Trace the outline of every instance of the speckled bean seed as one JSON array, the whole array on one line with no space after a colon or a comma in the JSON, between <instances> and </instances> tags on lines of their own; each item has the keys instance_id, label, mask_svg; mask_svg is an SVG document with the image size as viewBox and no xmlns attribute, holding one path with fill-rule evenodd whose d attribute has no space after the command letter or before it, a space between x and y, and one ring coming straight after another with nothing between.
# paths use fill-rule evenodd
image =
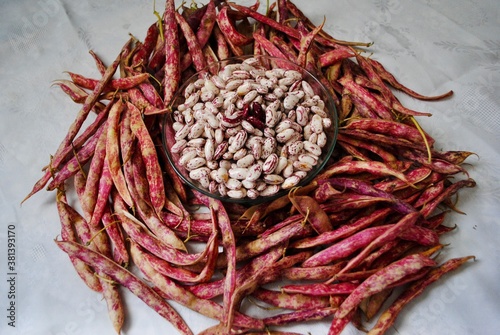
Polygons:
<instances>
[{"instance_id":1,"label":"speckled bean seed","mask_svg":"<svg viewBox=\"0 0 500 335\"><path fill-rule=\"evenodd\" d=\"M240 180L247 178L247 177L249 173L249 169L247 168L243 168L235 167L237 168L232 168L228 170L229 177L232 178Z\"/></svg>"},{"instance_id":2,"label":"speckled bean seed","mask_svg":"<svg viewBox=\"0 0 500 335\"><path fill-rule=\"evenodd\" d=\"M271 185L267 185L267 187L263 189L260 193L261 196L270 196L276 194L280 189L280 185L270 184Z\"/></svg>"},{"instance_id":3,"label":"speckled bean seed","mask_svg":"<svg viewBox=\"0 0 500 335\"><path fill-rule=\"evenodd\" d=\"M246 197L247 193L246 189L242 188L241 188L237 190L228 190L227 192L227 196L231 198L237 199L241 199Z\"/></svg>"},{"instance_id":4,"label":"speckled bean seed","mask_svg":"<svg viewBox=\"0 0 500 335\"><path fill-rule=\"evenodd\" d=\"M200 157L196 157L192 159L185 164L186 169L191 170L193 170L201 167L205 165L206 163L206 162L205 158Z\"/></svg>"},{"instance_id":5,"label":"speckled bean seed","mask_svg":"<svg viewBox=\"0 0 500 335\"><path fill-rule=\"evenodd\" d=\"M255 157L251 154L247 154L246 156L237 160L237 165L238 167L247 168L251 166L254 162L255 161Z\"/></svg>"},{"instance_id":6,"label":"speckled bean seed","mask_svg":"<svg viewBox=\"0 0 500 335\"><path fill-rule=\"evenodd\" d=\"M300 182L300 180L302 179L295 175L292 175L290 176L284 180L284 181L281 185L282 188L285 189L289 189L295 186Z\"/></svg>"},{"instance_id":7,"label":"speckled bean seed","mask_svg":"<svg viewBox=\"0 0 500 335\"><path fill-rule=\"evenodd\" d=\"M260 178L260 177L262 173L262 166L259 164L253 164L252 166L247 169L247 174L245 179L249 181L255 181Z\"/></svg>"}]
</instances>

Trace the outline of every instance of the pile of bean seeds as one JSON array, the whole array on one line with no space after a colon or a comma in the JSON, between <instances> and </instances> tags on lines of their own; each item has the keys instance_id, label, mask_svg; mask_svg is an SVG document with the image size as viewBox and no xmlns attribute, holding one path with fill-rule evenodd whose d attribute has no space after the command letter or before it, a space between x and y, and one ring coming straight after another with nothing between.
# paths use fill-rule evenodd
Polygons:
<instances>
[{"instance_id":1,"label":"pile of bean seeds","mask_svg":"<svg viewBox=\"0 0 500 335\"><path fill-rule=\"evenodd\" d=\"M172 153L179 154L179 164L189 171L189 178L199 182L200 186L211 193L238 199L273 195L282 189L289 189L300 183L317 164L327 143L327 136L325 129L332 127L332 121L325 109L325 103L315 92L299 71L281 68L265 69L257 58L249 58L238 64L228 64L222 67L216 75L205 74L202 78L190 82L183 92L185 101L173 111L175 138L175 142L171 148Z\"/></svg>"}]
</instances>

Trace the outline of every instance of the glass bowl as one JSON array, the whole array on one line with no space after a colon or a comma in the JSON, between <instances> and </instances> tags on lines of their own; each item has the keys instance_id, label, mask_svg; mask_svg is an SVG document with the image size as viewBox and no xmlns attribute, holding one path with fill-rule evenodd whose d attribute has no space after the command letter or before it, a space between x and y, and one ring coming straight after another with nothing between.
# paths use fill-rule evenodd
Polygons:
<instances>
[{"instance_id":1,"label":"glass bowl","mask_svg":"<svg viewBox=\"0 0 500 335\"><path fill-rule=\"evenodd\" d=\"M190 187L206 195L224 201L253 205L278 198L288 193L291 187L307 185L321 171L333 152L337 138L338 122L335 105L329 92L319 80L310 72L288 60L265 56L246 56L231 58L211 64L185 81L172 100L169 113L165 114L162 126L163 147L169 162L182 180ZM285 163L293 167L283 168Z\"/></svg>"}]
</instances>

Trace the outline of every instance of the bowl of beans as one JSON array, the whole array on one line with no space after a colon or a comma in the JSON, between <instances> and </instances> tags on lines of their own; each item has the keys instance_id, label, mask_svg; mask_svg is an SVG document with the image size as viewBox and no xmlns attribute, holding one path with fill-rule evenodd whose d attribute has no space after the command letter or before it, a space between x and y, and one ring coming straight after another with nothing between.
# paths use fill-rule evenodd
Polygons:
<instances>
[{"instance_id":1,"label":"bowl of beans","mask_svg":"<svg viewBox=\"0 0 500 335\"><path fill-rule=\"evenodd\" d=\"M171 104L169 113L165 114L162 127L163 147L169 162L182 180L192 188L204 194L224 201L254 204L274 199L288 193L290 189L308 184L319 173L330 158L336 143L338 123L335 105L329 92L313 74L294 63L283 59L264 56L248 56L232 58L208 65L206 69L197 73L185 81L179 89Z\"/></svg>"}]
</instances>

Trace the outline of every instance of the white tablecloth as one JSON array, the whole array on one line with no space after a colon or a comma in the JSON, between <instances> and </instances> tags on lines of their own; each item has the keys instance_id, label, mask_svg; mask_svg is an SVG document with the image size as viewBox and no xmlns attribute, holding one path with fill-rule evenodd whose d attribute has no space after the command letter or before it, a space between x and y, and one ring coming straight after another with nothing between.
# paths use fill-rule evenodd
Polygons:
<instances>
[{"instance_id":1,"label":"white tablecloth","mask_svg":"<svg viewBox=\"0 0 500 335\"><path fill-rule=\"evenodd\" d=\"M455 96L443 102L424 102L402 97L403 102L413 109L432 112L432 118L419 120L435 139L437 147L449 150L469 150L478 154L468 159L471 177L477 181L477 187L460 192L459 207L467 215L449 214L447 223L459 227L445 238L449 245L441 255L442 259L473 254L478 259L436 284L404 310L390 334L420 335L445 334L498 334L500 327L500 246L500 182L500 94L500 6L497 0L367 0L359 1L337 0L296 0L297 5L317 24L326 16L326 29L337 38L346 40L373 41L373 57L380 61L404 83L421 93L432 94L453 90ZM65 70L96 77L98 73L87 50L92 49L108 64L115 58L130 33L143 40L147 27L155 20L152 0L120 1L19 0L1 2L0 14L0 335L113 334L102 297L88 290L77 276L65 254L58 249L53 241L61 231L52 193L42 192L20 205L65 134L79 107L51 83L66 76ZM127 319L123 334L172 334L174 329L133 295L126 293ZM216 322L179 308L196 333ZM319 322L288 328L305 334L321 335L327 332L328 322ZM15 268L11 272L8 267L8 231L15 232ZM15 302L15 328L9 325L10 305ZM363 334L349 325L343 334ZM157 2L157 10L163 11L163 3Z\"/></svg>"}]
</instances>

